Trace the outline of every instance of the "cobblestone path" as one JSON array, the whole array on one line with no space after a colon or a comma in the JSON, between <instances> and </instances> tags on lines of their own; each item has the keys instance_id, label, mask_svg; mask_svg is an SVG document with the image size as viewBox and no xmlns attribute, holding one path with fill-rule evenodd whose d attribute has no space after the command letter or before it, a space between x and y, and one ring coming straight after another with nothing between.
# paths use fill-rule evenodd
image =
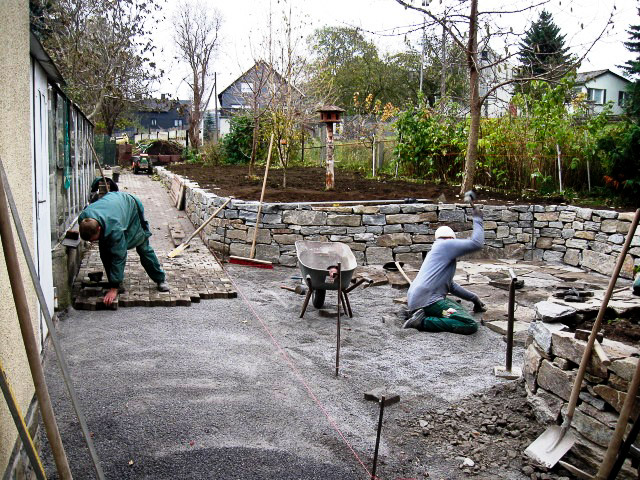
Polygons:
<instances>
[{"instance_id":1,"label":"cobblestone path","mask_svg":"<svg viewBox=\"0 0 640 480\"><path fill-rule=\"evenodd\" d=\"M181 230L187 236L195 230L183 211L178 211L173 205L172 200L163 186L146 175L137 175L127 172L120 175L119 185L120 191L132 193L139 197L145 208L145 217L149 221L152 233L150 241L166 273L172 291L164 293L157 291L156 285L147 275L140 263L136 250L129 250L125 271L124 290L110 308L141 306L188 306L203 299L222 298L234 298L237 294L229 279L216 259L208 250L199 237L195 237L190 243L190 247L177 257L168 259L167 255L175 246L170 230L176 231ZM102 301L106 288L106 277L99 255L97 245L93 245L85 256L74 284L74 308L82 310L95 310L107 308ZM89 272L104 272L102 281L95 282L90 280Z\"/></svg>"}]
</instances>

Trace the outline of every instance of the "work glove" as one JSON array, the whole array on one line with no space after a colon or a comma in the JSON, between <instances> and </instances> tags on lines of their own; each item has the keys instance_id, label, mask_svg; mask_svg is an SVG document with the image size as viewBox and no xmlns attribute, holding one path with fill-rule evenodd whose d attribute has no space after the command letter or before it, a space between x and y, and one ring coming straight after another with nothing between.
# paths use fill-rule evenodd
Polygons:
<instances>
[{"instance_id":1,"label":"work glove","mask_svg":"<svg viewBox=\"0 0 640 480\"><path fill-rule=\"evenodd\" d=\"M487 311L487 307L486 306L481 300L477 299L478 300L474 301L474 306L473 311L476 313L486 312Z\"/></svg>"}]
</instances>

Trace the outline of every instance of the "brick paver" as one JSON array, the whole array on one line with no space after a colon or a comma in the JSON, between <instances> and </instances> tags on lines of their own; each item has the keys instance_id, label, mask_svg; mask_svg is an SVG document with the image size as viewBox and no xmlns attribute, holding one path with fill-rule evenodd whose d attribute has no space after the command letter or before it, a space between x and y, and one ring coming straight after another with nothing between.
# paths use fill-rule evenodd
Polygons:
<instances>
[{"instance_id":1,"label":"brick paver","mask_svg":"<svg viewBox=\"0 0 640 480\"><path fill-rule=\"evenodd\" d=\"M188 306L203 299L222 298L234 298L237 294L231 282L216 259L210 252L199 237L195 237L190 243L190 247L177 257L168 258L167 254L175 247L169 228L181 230L188 237L195 229L184 213L179 211L173 206L171 198L163 186L146 175L136 175L127 172L120 176L119 186L121 191L132 193L140 198L145 208L145 216L149 222L153 234L150 241L167 275L167 280L172 288L170 292L158 292L156 285L147 275L140 263L135 249L129 251L125 271L124 290L110 308L141 306ZM106 309L102 299L106 291L106 276L100 260L97 245L93 245L84 258L74 286L74 308L88 310ZM102 282L90 281L89 272L103 272Z\"/></svg>"}]
</instances>

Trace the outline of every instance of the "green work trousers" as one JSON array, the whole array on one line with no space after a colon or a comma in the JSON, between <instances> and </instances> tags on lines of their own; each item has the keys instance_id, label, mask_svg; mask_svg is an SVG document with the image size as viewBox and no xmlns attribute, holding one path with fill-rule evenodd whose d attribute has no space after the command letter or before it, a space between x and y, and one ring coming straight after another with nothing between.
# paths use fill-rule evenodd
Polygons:
<instances>
[{"instance_id":1,"label":"green work trousers","mask_svg":"<svg viewBox=\"0 0 640 480\"><path fill-rule=\"evenodd\" d=\"M165 281L165 274L153 249L151 246L148 238L146 238L143 243L135 247L140 259L141 264L151 279L156 283L160 283ZM111 270L112 255L108 249L101 249L100 254L102 263L108 275Z\"/></svg>"},{"instance_id":2,"label":"green work trousers","mask_svg":"<svg viewBox=\"0 0 640 480\"><path fill-rule=\"evenodd\" d=\"M425 315L422 323L422 327L420 330L432 332L449 332L466 335L475 333L478 329L478 325L472 317L461 305L454 301L446 298L435 303L423 308ZM442 312L452 308L455 312L447 316Z\"/></svg>"},{"instance_id":3,"label":"green work trousers","mask_svg":"<svg viewBox=\"0 0 640 480\"><path fill-rule=\"evenodd\" d=\"M637 295L640 295L640 273L635 280L633 284L633 293Z\"/></svg>"}]
</instances>

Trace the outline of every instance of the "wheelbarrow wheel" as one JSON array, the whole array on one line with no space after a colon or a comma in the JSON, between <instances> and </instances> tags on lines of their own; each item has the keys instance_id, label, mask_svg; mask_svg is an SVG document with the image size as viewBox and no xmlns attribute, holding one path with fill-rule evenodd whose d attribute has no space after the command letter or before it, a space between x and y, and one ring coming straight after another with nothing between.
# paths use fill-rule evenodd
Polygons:
<instances>
[{"instance_id":1,"label":"wheelbarrow wheel","mask_svg":"<svg viewBox=\"0 0 640 480\"><path fill-rule=\"evenodd\" d=\"M324 304L326 292L326 290L322 289L314 289L313 291L312 298L312 302L314 307L318 309L322 308Z\"/></svg>"}]
</instances>

